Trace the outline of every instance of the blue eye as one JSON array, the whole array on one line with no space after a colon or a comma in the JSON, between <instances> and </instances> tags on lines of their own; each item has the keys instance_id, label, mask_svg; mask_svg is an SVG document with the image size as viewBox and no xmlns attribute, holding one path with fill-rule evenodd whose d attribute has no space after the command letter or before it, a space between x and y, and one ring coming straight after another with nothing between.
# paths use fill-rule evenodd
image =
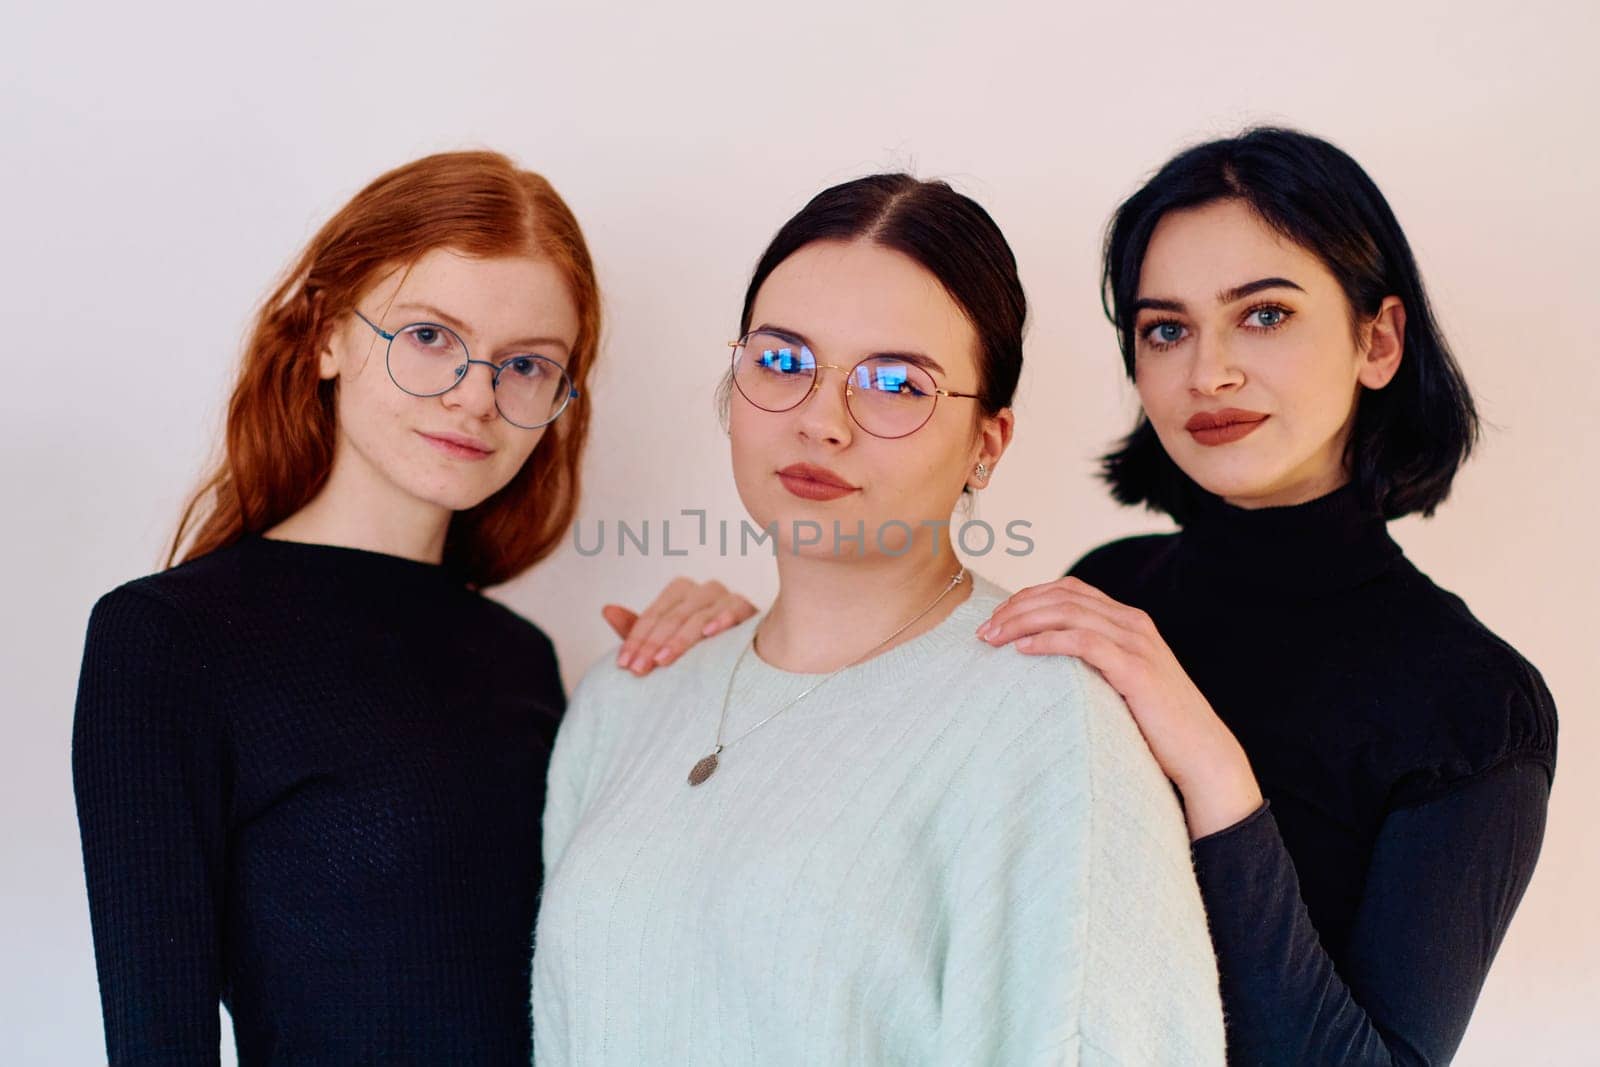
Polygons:
<instances>
[{"instance_id":1,"label":"blue eye","mask_svg":"<svg viewBox=\"0 0 1600 1067\"><path fill-rule=\"evenodd\" d=\"M1245 324L1256 328L1269 330L1281 325L1292 313L1286 309L1275 306L1264 306L1253 309L1246 314Z\"/></svg>"},{"instance_id":2,"label":"blue eye","mask_svg":"<svg viewBox=\"0 0 1600 1067\"><path fill-rule=\"evenodd\" d=\"M510 358L503 366L511 374L525 378L535 378L543 376L546 372L542 359L528 356Z\"/></svg>"},{"instance_id":3,"label":"blue eye","mask_svg":"<svg viewBox=\"0 0 1600 1067\"><path fill-rule=\"evenodd\" d=\"M1186 329L1179 322L1169 320L1159 322L1147 327L1143 332L1144 339L1154 347L1159 348L1164 348L1175 344L1182 340L1186 333Z\"/></svg>"}]
</instances>

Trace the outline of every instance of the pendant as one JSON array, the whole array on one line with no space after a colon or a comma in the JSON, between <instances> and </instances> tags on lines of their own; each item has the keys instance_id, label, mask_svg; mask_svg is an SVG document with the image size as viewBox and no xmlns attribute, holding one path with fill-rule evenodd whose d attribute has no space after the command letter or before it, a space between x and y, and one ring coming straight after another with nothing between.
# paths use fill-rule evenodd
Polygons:
<instances>
[{"instance_id":1,"label":"pendant","mask_svg":"<svg viewBox=\"0 0 1600 1067\"><path fill-rule=\"evenodd\" d=\"M717 751L703 758L694 764L688 776L688 783L692 786L698 786L707 780L717 770L719 763L718 755L722 749L719 745Z\"/></svg>"}]
</instances>

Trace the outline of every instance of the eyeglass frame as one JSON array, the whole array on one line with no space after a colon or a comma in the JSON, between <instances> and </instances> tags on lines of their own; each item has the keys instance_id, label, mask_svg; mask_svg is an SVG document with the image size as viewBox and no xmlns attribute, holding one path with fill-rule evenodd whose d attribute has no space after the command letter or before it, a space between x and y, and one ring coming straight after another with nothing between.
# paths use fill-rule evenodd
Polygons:
<instances>
[{"instance_id":1,"label":"eyeglass frame","mask_svg":"<svg viewBox=\"0 0 1600 1067\"><path fill-rule=\"evenodd\" d=\"M821 371L825 369L838 369L844 374L845 408L851 419L863 432L882 440L899 440L916 433L930 422L937 407L938 400L943 397L982 400L981 394L959 392L939 387L935 379L935 387L930 394L934 399L924 420L915 427L902 434L890 435L879 434L864 425L849 404L849 397L854 395L852 382L855 369L882 355L869 355L847 368L839 364L815 362L816 358L808 343L769 329L759 329L750 331L737 340L726 342L734 352L730 358L732 383L741 396L758 410L770 413L781 413L794 410L802 405L821 388ZM738 351L747 344L749 338L757 333L766 333L797 344L811 354L813 359L812 382L807 392L787 407L774 409L765 407L755 402L739 385L737 367ZM932 378L931 370L920 368Z\"/></svg>"},{"instance_id":2,"label":"eyeglass frame","mask_svg":"<svg viewBox=\"0 0 1600 1067\"><path fill-rule=\"evenodd\" d=\"M516 355L497 365L490 361L471 358L466 342L457 331L444 324L423 320L407 323L394 332L386 331L364 315L359 309L353 308L351 312L386 342L385 364L386 372L395 386L408 395L420 398L442 397L465 381L472 365L477 364L489 367L492 373L492 389L497 414L508 423L517 428L530 430L543 428L556 421L580 394L569 372L554 360L532 353ZM440 391L429 393L418 393L406 388L395 376L390 360L393 342L400 334L419 326L442 330L457 339L466 358L456 369L456 380ZM560 407L545 421L529 426L517 422L508 417L499 405L498 384L501 374L518 358L540 359L556 367L569 384L569 390Z\"/></svg>"}]
</instances>

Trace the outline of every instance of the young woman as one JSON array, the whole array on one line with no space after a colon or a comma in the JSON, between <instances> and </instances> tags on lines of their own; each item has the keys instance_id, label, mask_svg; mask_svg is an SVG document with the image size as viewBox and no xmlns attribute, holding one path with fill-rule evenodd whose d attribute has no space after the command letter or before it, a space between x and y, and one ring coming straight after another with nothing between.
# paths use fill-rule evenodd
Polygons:
<instances>
[{"instance_id":1,"label":"young woman","mask_svg":"<svg viewBox=\"0 0 1600 1067\"><path fill-rule=\"evenodd\" d=\"M640 679L607 662L586 676L554 747L545 820L546 887L533 960L535 1047L540 1064L801 1064L1105 1062L1220 1064L1223 1032L1212 957L1177 801L1113 691L1075 659L1030 659L970 637L1005 594L960 567L945 532L960 494L986 485L1009 442L1026 306L1011 250L987 213L945 185L880 174L823 191L779 231L751 278L732 359L729 428L735 482L755 525L773 537L781 591L765 617L692 649L675 670Z\"/></svg>"},{"instance_id":2,"label":"young woman","mask_svg":"<svg viewBox=\"0 0 1600 1067\"><path fill-rule=\"evenodd\" d=\"M540 630L477 592L517 575L554 549L573 516L589 408L584 391L601 327L594 271L577 221L547 181L490 152L426 157L379 177L322 227L258 316L228 412L226 456L187 511L172 552L185 562L107 594L91 617L74 723L73 764L109 1055L112 1063L217 1063L220 999L232 1012L240 1063L508 1063L529 1055L528 953L538 890L539 827L546 761L564 699L552 646ZM714 589L678 585L651 612L703 620L739 607Z\"/></svg>"},{"instance_id":3,"label":"young woman","mask_svg":"<svg viewBox=\"0 0 1600 1067\"><path fill-rule=\"evenodd\" d=\"M1449 1061L1538 855L1556 753L1556 714L1539 672L1411 564L1385 530L1387 519L1434 512L1478 433L1473 402L1433 319L1409 246L1385 199L1357 164L1334 146L1292 130L1260 129L1180 153L1119 208L1110 227L1103 270L1108 309L1144 410L1136 428L1104 464L1115 497L1171 514L1180 533L1120 540L1089 553L1064 579L1017 593L979 631L991 644L1084 658L1122 694L1163 769L1181 792L1221 973L1231 1061L1242 1064L1434 1064Z\"/></svg>"}]
</instances>

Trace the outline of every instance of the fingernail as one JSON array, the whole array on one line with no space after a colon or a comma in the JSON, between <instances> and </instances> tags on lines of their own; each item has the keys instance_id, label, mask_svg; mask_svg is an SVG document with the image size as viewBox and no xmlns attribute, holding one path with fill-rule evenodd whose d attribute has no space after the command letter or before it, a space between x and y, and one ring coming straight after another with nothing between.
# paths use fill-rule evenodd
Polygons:
<instances>
[{"instance_id":1,"label":"fingernail","mask_svg":"<svg viewBox=\"0 0 1600 1067\"><path fill-rule=\"evenodd\" d=\"M1031 649L1034 643L1034 638L1030 636L1018 639L1014 644L1019 651L1025 652Z\"/></svg>"},{"instance_id":2,"label":"fingernail","mask_svg":"<svg viewBox=\"0 0 1600 1067\"><path fill-rule=\"evenodd\" d=\"M669 648L663 648L656 653L653 661L658 665L664 664L670 661L674 654L673 650Z\"/></svg>"},{"instance_id":3,"label":"fingernail","mask_svg":"<svg viewBox=\"0 0 1600 1067\"><path fill-rule=\"evenodd\" d=\"M628 665L628 654L625 648L619 651L616 663L619 668L626 668Z\"/></svg>"},{"instance_id":4,"label":"fingernail","mask_svg":"<svg viewBox=\"0 0 1600 1067\"><path fill-rule=\"evenodd\" d=\"M634 657L630 665L630 669L636 672L642 671L647 665L649 661L642 652Z\"/></svg>"}]
</instances>

